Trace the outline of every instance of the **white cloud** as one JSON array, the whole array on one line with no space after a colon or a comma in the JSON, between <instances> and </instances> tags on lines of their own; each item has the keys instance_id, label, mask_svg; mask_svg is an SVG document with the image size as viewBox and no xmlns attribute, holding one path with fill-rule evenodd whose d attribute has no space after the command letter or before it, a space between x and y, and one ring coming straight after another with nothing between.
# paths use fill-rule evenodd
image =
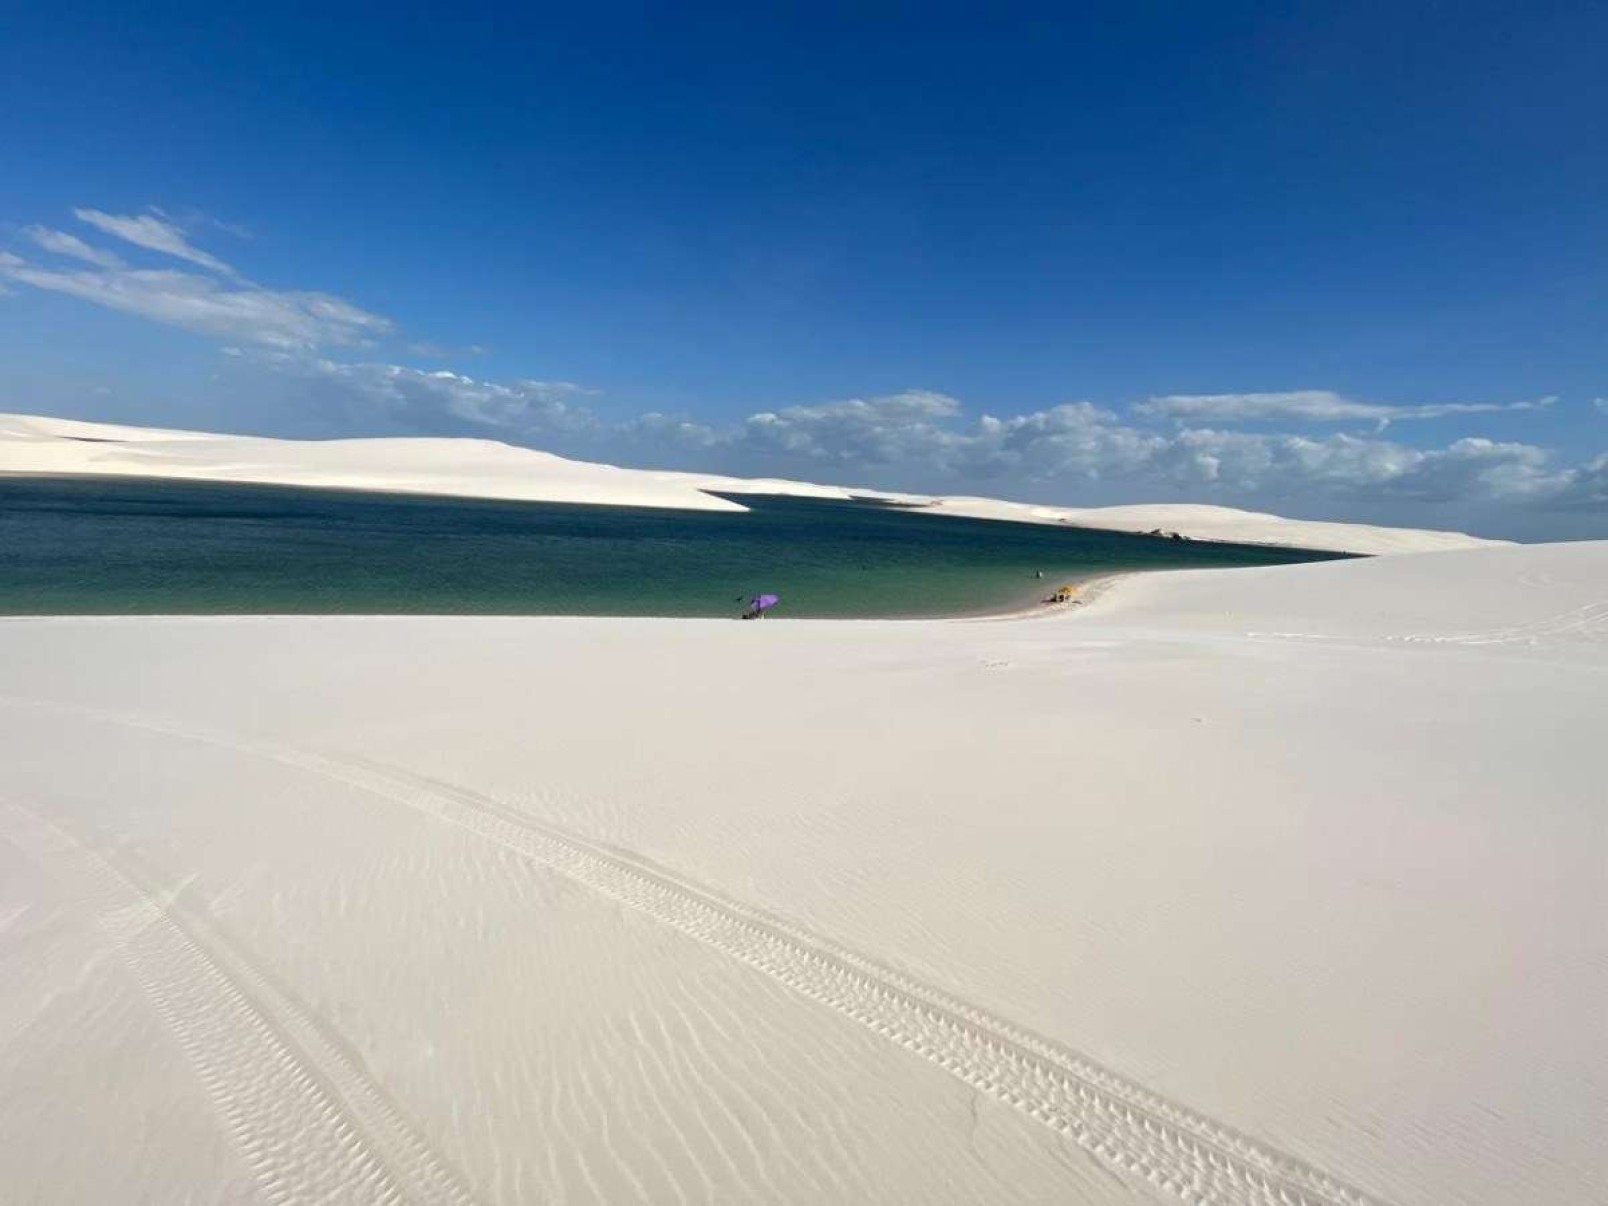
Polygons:
<instances>
[{"instance_id":1,"label":"white cloud","mask_svg":"<svg viewBox=\"0 0 1608 1206\"><path fill-rule=\"evenodd\" d=\"M651 412L624 419L600 415L585 400L596 391L566 380L487 381L449 370L334 359L328 349L370 346L393 329L390 321L329 293L265 289L189 243L181 228L160 211L125 217L82 208L75 213L91 227L185 264L140 269L68 232L30 226L25 233L44 252L72 260L35 263L0 249L0 293L11 283L52 291L226 341L225 352L271 366L296 381L294 396L331 432L479 433L597 459L666 463L737 473L805 476L842 484L1003 494L1070 502L1188 497L1251 505L1297 504L1303 510L1326 498L1335 512L1496 506L1565 507L1592 512L1608 506L1608 456L1569 466L1538 446L1470 437L1428 448L1383 437L1392 422L1538 409L1553 400L1395 405L1361 402L1327 390L1155 396L1132 407L1128 417L1081 400L1019 414L970 416L954 396L922 389L761 410L723 424ZM1311 434L1313 424L1375 424L1370 434ZM1236 426L1250 423L1307 425L1307 434ZM450 350L416 343L416 354L445 359Z\"/></svg>"},{"instance_id":2,"label":"white cloud","mask_svg":"<svg viewBox=\"0 0 1608 1206\"><path fill-rule=\"evenodd\" d=\"M690 419L667 415L657 412L648 412L618 427L619 432L628 442L637 447L665 451L687 450L705 452L723 447L729 442L728 434L716 428Z\"/></svg>"},{"instance_id":3,"label":"white cloud","mask_svg":"<svg viewBox=\"0 0 1608 1206\"><path fill-rule=\"evenodd\" d=\"M578 399L598 391L567 381L521 380L506 384L478 380L447 370L428 371L392 364L339 362L327 359L308 360L297 357L279 357L274 361L279 368L307 378L334 392L349 410L408 429L423 431L439 430L442 419L503 432L518 431L531 437L588 432L600 427L597 418Z\"/></svg>"},{"instance_id":4,"label":"white cloud","mask_svg":"<svg viewBox=\"0 0 1608 1206\"><path fill-rule=\"evenodd\" d=\"M484 356L486 349L477 343L455 348L428 341L422 341L409 344L406 349L411 355L433 359L450 359L465 356Z\"/></svg>"},{"instance_id":5,"label":"white cloud","mask_svg":"<svg viewBox=\"0 0 1608 1206\"><path fill-rule=\"evenodd\" d=\"M140 247L184 260L224 276L236 276L235 270L221 260L191 245L180 228L171 222L159 211L138 215L114 215L90 208L76 208L73 212L78 219L102 231Z\"/></svg>"},{"instance_id":6,"label":"white cloud","mask_svg":"<svg viewBox=\"0 0 1608 1206\"><path fill-rule=\"evenodd\" d=\"M960 415L959 401L932 391L913 390L871 399L851 399L750 415L734 437L757 450L810 459L874 465L915 457L942 458L953 437L944 424Z\"/></svg>"},{"instance_id":7,"label":"white cloud","mask_svg":"<svg viewBox=\"0 0 1608 1206\"><path fill-rule=\"evenodd\" d=\"M92 267L49 267L33 264L12 253L0 251L0 284L9 281L72 296L115 310L199 333L279 350L309 352L322 347L363 346L391 330L391 322L338 297L321 292L273 290L243 279L227 264L189 245L180 230L159 211L133 217L112 215L91 209L76 209L74 214L90 225L136 245L161 252L206 269L208 273L176 268L133 268L115 253L92 246L74 234L40 226L28 227L27 234L42 250L86 263Z\"/></svg>"},{"instance_id":8,"label":"white cloud","mask_svg":"<svg viewBox=\"0 0 1608 1206\"><path fill-rule=\"evenodd\" d=\"M1139 493L1160 489L1237 496L1352 495L1378 491L1436 501L1475 497L1512 500L1545 497L1568 487L1569 471L1552 468L1547 451L1530 445L1466 438L1440 449L1423 450L1387 440L1340 434L1323 437L1186 428L1170 433L1141 429L1090 403L1071 403L1007 418L985 416L966 424L954 398L916 391L884 398L794 408L751 416L727 441L746 452L865 468L898 467L964 482L1008 481L1019 488L1055 488L1099 483L1132 485Z\"/></svg>"},{"instance_id":9,"label":"white cloud","mask_svg":"<svg viewBox=\"0 0 1608 1206\"><path fill-rule=\"evenodd\" d=\"M951 457L958 470L968 478L1094 483L1138 472L1166 446L1166 437L1121 423L1113 413L1086 402L1073 402L1026 414L1001 418L984 414L971 432L961 431Z\"/></svg>"},{"instance_id":10,"label":"white cloud","mask_svg":"<svg viewBox=\"0 0 1608 1206\"><path fill-rule=\"evenodd\" d=\"M1495 442L1482 438L1462 438L1443 449L1425 452L1406 485L1416 496L1432 499L1454 499L1472 495L1509 501L1550 500L1572 489L1580 470L1554 466L1552 453L1537 446L1513 442Z\"/></svg>"},{"instance_id":11,"label":"white cloud","mask_svg":"<svg viewBox=\"0 0 1608 1206\"><path fill-rule=\"evenodd\" d=\"M390 330L390 321L335 297L321 293L277 291L246 283L224 284L204 275L182 271L117 268L58 270L37 267L12 256L0 260L0 278L77 297L111 309L207 335L245 341L265 347L286 350L309 350L324 346L359 346Z\"/></svg>"},{"instance_id":12,"label":"white cloud","mask_svg":"<svg viewBox=\"0 0 1608 1206\"><path fill-rule=\"evenodd\" d=\"M1601 509L1608 510L1608 453L1600 455L1577 470L1559 500L1564 507L1594 510Z\"/></svg>"},{"instance_id":13,"label":"white cloud","mask_svg":"<svg viewBox=\"0 0 1608 1206\"><path fill-rule=\"evenodd\" d=\"M1393 421L1442 418L1447 416L1539 409L1553 404L1554 397L1506 403L1441 403L1406 406L1361 402L1324 389L1277 392L1156 396L1134 406L1136 414L1152 418L1226 423L1277 420L1323 422L1370 421L1382 429Z\"/></svg>"},{"instance_id":14,"label":"white cloud","mask_svg":"<svg viewBox=\"0 0 1608 1206\"><path fill-rule=\"evenodd\" d=\"M190 228L201 227L219 230L237 239L249 240L255 237L253 231L246 225L222 220L198 210L187 210L181 224ZM148 206L149 212L167 220L170 216L166 211L156 206Z\"/></svg>"},{"instance_id":15,"label":"white cloud","mask_svg":"<svg viewBox=\"0 0 1608 1206\"><path fill-rule=\"evenodd\" d=\"M1186 427L1171 431L1145 430L1089 403L1071 403L1020 415L966 420L955 398L913 390L886 397L758 413L704 445L724 447L745 464L754 460L825 466L839 481L891 472L913 488L955 489L1005 482L1016 493L1075 500L1097 486L1136 498L1177 495L1236 501L1325 498L1370 503L1390 498L1428 503L1543 503L1580 493L1583 470L1555 465L1552 452L1533 445L1466 437L1428 450L1381 438L1339 434L1320 437Z\"/></svg>"},{"instance_id":16,"label":"white cloud","mask_svg":"<svg viewBox=\"0 0 1608 1206\"><path fill-rule=\"evenodd\" d=\"M30 226L25 233L41 248L51 253L75 258L101 267L114 269L124 267L123 261L115 253L91 246L78 237L69 233L40 226Z\"/></svg>"},{"instance_id":17,"label":"white cloud","mask_svg":"<svg viewBox=\"0 0 1608 1206\"><path fill-rule=\"evenodd\" d=\"M1338 434L1316 439L1290 434L1257 434L1188 428L1169 440L1153 465L1179 486L1199 485L1223 488L1231 493L1287 497L1315 494L1377 497L1384 494L1435 502L1477 499L1487 501L1521 501L1548 497L1569 486L1571 471L1552 467L1550 452L1532 445L1465 438L1441 448L1421 449L1386 440Z\"/></svg>"},{"instance_id":18,"label":"white cloud","mask_svg":"<svg viewBox=\"0 0 1608 1206\"><path fill-rule=\"evenodd\" d=\"M445 371L430 372L392 365L285 359L285 366L314 377L345 412L419 431L439 431L446 424L596 458L681 463L731 472L809 476L848 485L888 485L927 490L997 490L1051 500L1080 501L1094 492L1138 498L1193 497L1240 503L1323 498L1352 504L1514 504L1570 501L1582 506L1608 493L1608 468L1589 471L1556 465L1552 453L1533 445L1467 438L1427 450L1382 438L1337 433L1320 437L1193 427L1157 431L1133 425L1108 410L1080 401L1013 416L968 418L957 398L925 390L760 411L723 426L652 412L622 421L606 421L578 400L586 391L572 383L528 381L499 384Z\"/></svg>"},{"instance_id":19,"label":"white cloud","mask_svg":"<svg viewBox=\"0 0 1608 1206\"><path fill-rule=\"evenodd\" d=\"M1004 418L986 415L966 424L960 401L933 391L912 390L868 399L854 399L755 413L726 433L721 442L749 454L860 467L922 467L965 480L1014 479L1028 482L1052 478L1090 481L1134 470L1166 442L1164 437L1122 425L1112 413L1085 402L1068 403L1042 411Z\"/></svg>"}]
</instances>

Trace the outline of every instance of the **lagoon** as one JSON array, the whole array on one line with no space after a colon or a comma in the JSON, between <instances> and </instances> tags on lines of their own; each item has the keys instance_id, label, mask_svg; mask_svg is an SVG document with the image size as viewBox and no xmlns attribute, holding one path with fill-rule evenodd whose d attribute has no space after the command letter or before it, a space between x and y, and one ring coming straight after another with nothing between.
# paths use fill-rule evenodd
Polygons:
<instances>
[{"instance_id":1,"label":"lagoon","mask_svg":"<svg viewBox=\"0 0 1608 1206\"><path fill-rule=\"evenodd\" d=\"M1336 554L1294 549L1187 541L1064 526L934 516L882 503L741 495L746 513L573 505L144 479L0 476L0 614L534 614L732 616L753 593L773 590L783 598L776 617L869 618L977 614L1023 606L1061 582L1135 570L1270 565L1334 558Z\"/></svg>"}]
</instances>

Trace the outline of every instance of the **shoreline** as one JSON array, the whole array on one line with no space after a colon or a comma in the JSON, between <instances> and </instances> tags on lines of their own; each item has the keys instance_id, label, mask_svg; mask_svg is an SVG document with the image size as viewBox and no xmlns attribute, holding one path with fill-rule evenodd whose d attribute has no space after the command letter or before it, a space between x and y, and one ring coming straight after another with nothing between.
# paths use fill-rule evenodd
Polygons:
<instances>
[{"instance_id":1,"label":"shoreline","mask_svg":"<svg viewBox=\"0 0 1608 1206\"><path fill-rule=\"evenodd\" d=\"M741 616L574 612L371 612L315 611L10 612L0 611L0 623L37 621L200 620L209 621L250 620L331 619L354 620L614 620L723 623L728 619L741 621ZM1101 572L1085 578L1067 577L1061 582L1078 586L1078 597L1062 605L1042 602L1041 592L1036 592L1032 602L1012 603L1001 607L931 615L904 614L859 616L771 616L786 623L861 625L866 623L945 624L1026 620L1068 614L1100 600L1121 580L1150 573L1175 572L1186 566L1152 570L1142 569Z\"/></svg>"},{"instance_id":2,"label":"shoreline","mask_svg":"<svg viewBox=\"0 0 1608 1206\"><path fill-rule=\"evenodd\" d=\"M160 620L165 621L301 620L403 621L410 620L601 621L638 621L662 623L724 623L729 620L741 622L741 616L685 615L634 613L522 612L285 612L165 612L0 612L0 624L15 622ZM1065 613L1094 599L1082 595L1074 604L1013 606L1006 610L971 611L930 615L817 616L767 617L791 624L845 625L884 624L911 625L1023 620ZM1113 580L1129 575L1113 574L1105 576Z\"/></svg>"},{"instance_id":3,"label":"shoreline","mask_svg":"<svg viewBox=\"0 0 1608 1206\"><path fill-rule=\"evenodd\" d=\"M1067 614L1083 609L1105 596L1121 581L1127 578L1153 573L1172 572L1190 567L1170 567L1163 569L1135 569L1099 572L1085 578L1069 577L1062 580L1060 584L1076 585L1078 593L1073 600L1062 604L1048 603L1043 600L1043 591L1037 592L1033 600L998 611L982 611L946 617L911 617L912 619L935 618L943 622L1028 620Z\"/></svg>"}]
</instances>

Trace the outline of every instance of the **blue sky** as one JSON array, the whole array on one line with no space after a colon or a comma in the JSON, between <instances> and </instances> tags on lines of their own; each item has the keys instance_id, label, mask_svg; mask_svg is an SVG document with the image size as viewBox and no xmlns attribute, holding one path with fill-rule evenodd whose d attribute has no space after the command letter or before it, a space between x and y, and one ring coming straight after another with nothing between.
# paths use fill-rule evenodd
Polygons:
<instances>
[{"instance_id":1,"label":"blue sky","mask_svg":"<svg viewBox=\"0 0 1608 1206\"><path fill-rule=\"evenodd\" d=\"M1194 499L1322 517L1451 526L1529 538L1608 535L1608 72L1608 9L1600 4L1127 4L1043 6L614 6L417 17L399 7L36 6L6 15L0 57L0 409L292 435L440 433L486 436L598 459L1064 502Z\"/></svg>"}]
</instances>

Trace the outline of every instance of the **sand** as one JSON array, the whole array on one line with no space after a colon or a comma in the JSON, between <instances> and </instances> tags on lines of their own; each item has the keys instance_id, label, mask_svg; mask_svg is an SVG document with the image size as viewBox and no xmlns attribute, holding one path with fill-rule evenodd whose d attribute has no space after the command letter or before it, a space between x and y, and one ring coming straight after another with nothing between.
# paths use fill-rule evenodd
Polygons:
<instances>
[{"instance_id":1,"label":"sand","mask_svg":"<svg viewBox=\"0 0 1608 1206\"><path fill-rule=\"evenodd\" d=\"M1608 701L1608 542L1473 550L1264 569L1165 573L1122 579L1092 603L1017 621L739 623L695 620L394 618L22 619L0 622L0 1174L7 1201L882 1202L1582 1202L1607 1200L1608 821L1599 753Z\"/></svg>"},{"instance_id":2,"label":"sand","mask_svg":"<svg viewBox=\"0 0 1608 1206\"><path fill-rule=\"evenodd\" d=\"M1056 523L1129 532L1176 532L1191 539L1330 550L1374 556L1471 548L1509 543L1454 532L1292 519L1271 514L1212 505L1173 503L1079 508L1036 505L977 498L934 498L924 505L931 513L1022 522Z\"/></svg>"},{"instance_id":3,"label":"sand","mask_svg":"<svg viewBox=\"0 0 1608 1206\"><path fill-rule=\"evenodd\" d=\"M747 509L723 495L764 494L836 499L863 498L896 502L933 516L957 515L1024 522L1068 524L1128 531L1173 530L1189 538L1278 545L1373 555L1477 547L1499 543L1459 533L1297 520L1222 507L1177 504L1092 508L1052 507L997 500L901 494L779 479L749 479L709 474L633 469L578 461L490 440L429 438L285 440L111 425L37 416L0 414L0 473L128 476L416 493L517 500L735 511Z\"/></svg>"},{"instance_id":4,"label":"sand","mask_svg":"<svg viewBox=\"0 0 1608 1206\"><path fill-rule=\"evenodd\" d=\"M11 415L0 417L0 472L120 476L366 490L518 500L736 511L743 507L702 491L677 476L574 461L486 439L398 438L331 440L289 440L132 428Z\"/></svg>"}]
</instances>

